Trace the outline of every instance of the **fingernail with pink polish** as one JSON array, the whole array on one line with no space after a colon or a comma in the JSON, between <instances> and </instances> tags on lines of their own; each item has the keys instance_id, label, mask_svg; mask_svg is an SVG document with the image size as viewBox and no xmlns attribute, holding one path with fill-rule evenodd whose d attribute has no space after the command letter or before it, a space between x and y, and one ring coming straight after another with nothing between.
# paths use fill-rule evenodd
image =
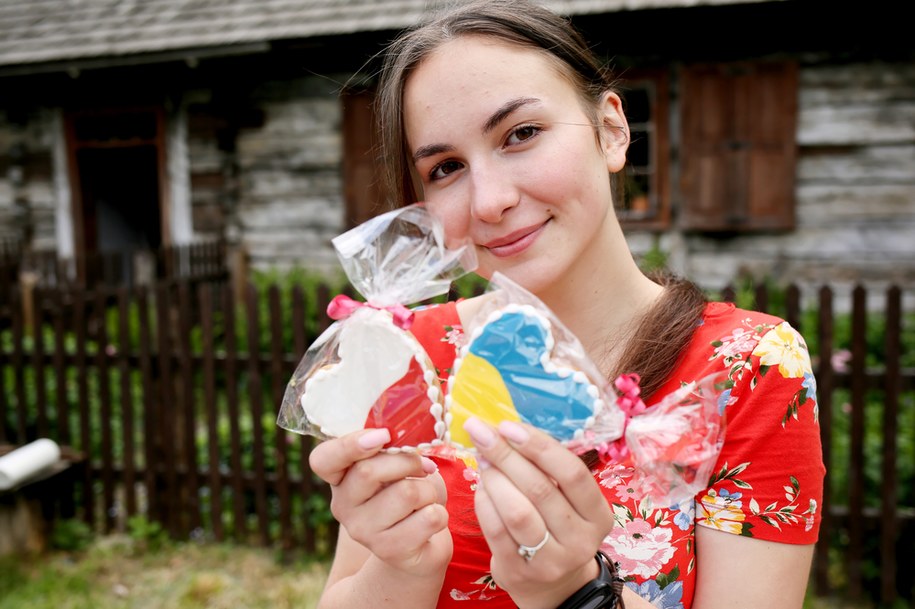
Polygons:
<instances>
[{"instance_id":1,"label":"fingernail with pink polish","mask_svg":"<svg viewBox=\"0 0 915 609\"><path fill-rule=\"evenodd\" d=\"M427 475L432 474L438 471L438 467L436 463L432 460L427 457L421 457L421 461L423 470Z\"/></svg>"},{"instance_id":2,"label":"fingernail with pink polish","mask_svg":"<svg viewBox=\"0 0 915 609\"><path fill-rule=\"evenodd\" d=\"M504 421L499 424L498 429L499 433L505 438L515 444L523 444L530 438L528 431L521 425L512 421Z\"/></svg>"},{"instance_id":3,"label":"fingernail with pink polish","mask_svg":"<svg viewBox=\"0 0 915 609\"><path fill-rule=\"evenodd\" d=\"M476 446L482 448L487 448L493 446L496 440L496 436L493 430L487 425L478 419L474 418L469 418L463 425L464 430L467 432Z\"/></svg>"},{"instance_id":4,"label":"fingernail with pink polish","mask_svg":"<svg viewBox=\"0 0 915 609\"><path fill-rule=\"evenodd\" d=\"M391 440L390 431L384 427L379 429L373 429L361 435L357 440L358 445L365 450L369 450L379 448Z\"/></svg>"}]
</instances>

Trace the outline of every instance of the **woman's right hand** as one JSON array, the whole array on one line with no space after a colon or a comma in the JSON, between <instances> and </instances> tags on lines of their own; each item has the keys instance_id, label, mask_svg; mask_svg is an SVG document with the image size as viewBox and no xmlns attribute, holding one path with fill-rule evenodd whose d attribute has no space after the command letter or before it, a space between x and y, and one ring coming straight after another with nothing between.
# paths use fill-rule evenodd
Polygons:
<instances>
[{"instance_id":1,"label":"woman's right hand","mask_svg":"<svg viewBox=\"0 0 915 609\"><path fill-rule=\"evenodd\" d=\"M349 536L389 566L406 574L418 577L442 575L452 556L453 546L448 526L445 483L432 460L413 454L392 454L380 451L391 438L387 429L369 429L321 442L311 452L309 460L312 471L332 486L331 512Z\"/></svg>"}]
</instances>

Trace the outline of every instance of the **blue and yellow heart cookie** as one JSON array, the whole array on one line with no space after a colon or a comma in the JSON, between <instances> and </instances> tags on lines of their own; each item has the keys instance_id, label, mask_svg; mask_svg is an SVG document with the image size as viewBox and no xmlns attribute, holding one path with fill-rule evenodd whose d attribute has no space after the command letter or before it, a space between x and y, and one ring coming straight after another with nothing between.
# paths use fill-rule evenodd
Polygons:
<instances>
[{"instance_id":1,"label":"blue and yellow heart cookie","mask_svg":"<svg viewBox=\"0 0 915 609\"><path fill-rule=\"evenodd\" d=\"M551 320L533 306L509 304L491 313L484 323L474 330L456 359L448 385L450 389L445 404L446 442L468 449L474 447L462 425L471 416L493 425L505 420L526 422L543 430L562 442L578 439L594 422L594 417L604 406L600 390L584 372L554 358L556 345Z\"/></svg>"}]
</instances>

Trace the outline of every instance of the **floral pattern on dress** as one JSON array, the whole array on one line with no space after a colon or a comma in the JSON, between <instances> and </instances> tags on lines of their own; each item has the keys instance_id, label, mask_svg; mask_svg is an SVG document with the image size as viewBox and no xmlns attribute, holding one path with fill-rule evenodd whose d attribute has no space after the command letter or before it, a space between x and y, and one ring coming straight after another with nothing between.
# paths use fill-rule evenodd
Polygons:
<instances>
[{"instance_id":1,"label":"floral pattern on dress","mask_svg":"<svg viewBox=\"0 0 915 609\"><path fill-rule=\"evenodd\" d=\"M453 588L450 592L450 597L456 601L474 601L472 600L484 601L489 600L491 593L498 589L490 573L487 573L472 583L478 587L468 592L463 591Z\"/></svg>"}]
</instances>

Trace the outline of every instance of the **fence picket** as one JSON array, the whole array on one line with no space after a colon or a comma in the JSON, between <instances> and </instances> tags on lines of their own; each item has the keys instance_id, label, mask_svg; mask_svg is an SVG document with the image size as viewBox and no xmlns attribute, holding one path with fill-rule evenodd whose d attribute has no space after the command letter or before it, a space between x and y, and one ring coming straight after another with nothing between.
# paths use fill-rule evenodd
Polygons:
<instances>
[{"instance_id":1,"label":"fence picket","mask_svg":"<svg viewBox=\"0 0 915 609\"><path fill-rule=\"evenodd\" d=\"M273 429L276 456L275 471L277 476L276 491L279 504L280 534L280 543L283 551L290 551L294 545L289 478L287 432L274 425ZM291 374L284 362L282 340L283 316L281 312L280 293L278 287L274 284L267 290L270 319L271 357L271 395L273 404L278 404L282 402L286 381Z\"/></svg>"},{"instance_id":2,"label":"fence picket","mask_svg":"<svg viewBox=\"0 0 915 609\"><path fill-rule=\"evenodd\" d=\"M162 464L162 478L157 482L155 492L162 494L163 521L171 535L179 537L182 529L176 467L176 453L179 448L175 443L176 437L174 426L177 416L173 406L175 402L171 355L173 351L170 333L172 326L170 315L170 291L167 285L161 283L156 289L155 303L159 382L159 402L156 411L156 423L157 435L155 464Z\"/></svg>"},{"instance_id":3,"label":"fence picket","mask_svg":"<svg viewBox=\"0 0 915 609\"><path fill-rule=\"evenodd\" d=\"M36 438L47 438L49 429L46 393L44 356L43 325L43 308L40 303L43 296L42 290L35 288L31 302L32 311L29 316L33 325L29 330L32 337L32 356L31 365L34 376L33 381L35 392L36 418Z\"/></svg>"},{"instance_id":4,"label":"fence picket","mask_svg":"<svg viewBox=\"0 0 915 609\"><path fill-rule=\"evenodd\" d=\"M99 398L99 423L101 434L101 469L104 530L107 534L114 529L114 510L116 509L114 492L112 424L112 415L109 362L107 325L105 317L107 294L103 287L95 291L93 316L91 316L96 346L95 354L96 382L96 391Z\"/></svg>"},{"instance_id":5,"label":"fence picket","mask_svg":"<svg viewBox=\"0 0 915 609\"><path fill-rule=\"evenodd\" d=\"M194 397L194 370L191 364L191 320L190 285L186 282L182 282L177 285L177 352L178 380L177 399L176 403L180 421L178 439L179 444L183 444L179 453L183 458L179 459L182 480L180 497L183 504L182 513L186 517L184 533L189 534L200 529L201 525L200 499L198 473L196 426L196 401Z\"/></svg>"},{"instance_id":6,"label":"fence picket","mask_svg":"<svg viewBox=\"0 0 915 609\"><path fill-rule=\"evenodd\" d=\"M243 488L243 472L240 424L240 409L238 391L238 362L235 305L232 290L224 285L221 292L225 318L225 347L226 353L224 367L226 382L226 397L229 417L231 477L235 539L246 540L247 536Z\"/></svg>"},{"instance_id":7,"label":"fence picket","mask_svg":"<svg viewBox=\"0 0 915 609\"><path fill-rule=\"evenodd\" d=\"M155 380L153 376L153 359L151 351L153 332L151 328L148 291L144 286L136 291L139 334L139 366L141 378L143 418L142 419L144 428L143 439L144 482L149 518L156 522L164 522L160 496L157 490L157 463L156 440L158 432L156 413L156 401Z\"/></svg>"},{"instance_id":8,"label":"fence picket","mask_svg":"<svg viewBox=\"0 0 915 609\"><path fill-rule=\"evenodd\" d=\"M213 305L212 292L207 285L200 285L198 289L199 313L201 321L201 334L203 358L203 394L207 433L208 465L209 474L210 526L217 541L223 541L225 537L222 519L222 478L220 472L219 443L218 424L219 418L216 394L215 367L215 351L213 333Z\"/></svg>"},{"instance_id":9,"label":"fence picket","mask_svg":"<svg viewBox=\"0 0 915 609\"><path fill-rule=\"evenodd\" d=\"M266 546L270 544L266 481L265 447L263 423L262 383L259 358L257 357L259 341L259 302L257 289L249 283L245 295L248 347L247 355L249 396L251 408L250 414L252 423L255 499L258 529L262 545Z\"/></svg>"},{"instance_id":10,"label":"fence picket","mask_svg":"<svg viewBox=\"0 0 915 609\"><path fill-rule=\"evenodd\" d=\"M24 338L22 308L21 299L16 293L12 300L12 359L17 419L16 432L17 443L25 445L30 439L27 432L28 414L27 410L26 389L27 385L24 376L25 372L24 359L25 361L23 340Z\"/></svg>"},{"instance_id":11,"label":"fence picket","mask_svg":"<svg viewBox=\"0 0 915 609\"><path fill-rule=\"evenodd\" d=\"M87 301L85 291L78 287L73 290L74 322L74 329L76 344L76 364L75 362L78 396L80 450L86 455L87 461L86 465L83 469L82 505L84 521L91 526L95 527L95 505L93 484L94 480L92 463L93 455L91 436L90 406L89 397L87 355Z\"/></svg>"},{"instance_id":12,"label":"fence picket","mask_svg":"<svg viewBox=\"0 0 915 609\"><path fill-rule=\"evenodd\" d=\"M856 286L853 292L852 327L851 403L851 428L849 478L849 505L848 520L849 542L848 561L849 593L852 598L861 598L863 591L861 561L864 551L864 480L865 459L864 450L865 424L866 358L867 354L866 335L866 294L861 286Z\"/></svg>"},{"instance_id":13,"label":"fence picket","mask_svg":"<svg viewBox=\"0 0 915 609\"><path fill-rule=\"evenodd\" d=\"M817 397L819 408L819 417L823 458L826 470L824 481L824 490L823 503L820 507L821 521L821 538L827 539L833 530L831 486L832 474L832 436L833 422L832 397L835 387L832 363L834 329L833 310L833 292L827 285L819 289L818 299L819 313L817 333L819 341L819 353L817 366L815 372L817 380ZM829 543L821 543L816 545L813 573L815 591L822 596L829 592Z\"/></svg>"},{"instance_id":14,"label":"fence picket","mask_svg":"<svg viewBox=\"0 0 915 609\"><path fill-rule=\"evenodd\" d=\"M69 386L66 369L64 362L66 348L64 338L64 312L65 304L54 308L51 315L52 319L53 346L52 365L54 372L56 391L56 412L58 436L62 445L71 445L70 414L69 401L65 388ZM50 300L56 302L63 302L64 295L59 289L49 288L45 293ZM0 395L0 403L6 398ZM2 385L0 385L0 393L3 393ZM4 425L0 423L0 431Z\"/></svg>"},{"instance_id":15,"label":"fence picket","mask_svg":"<svg viewBox=\"0 0 915 609\"><path fill-rule=\"evenodd\" d=\"M10 407L8 397L8 392L5 372L0 367L0 444L10 444L12 440L12 431L8 435L7 428L10 418ZM0 250L0 255L2 255L2 250ZM0 326L1 331L3 326Z\"/></svg>"},{"instance_id":16,"label":"fence picket","mask_svg":"<svg viewBox=\"0 0 915 609\"><path fill-rule=\"evenodd\" d=\"M117 306L115 310L117 315L118 341L116 362L120 383L120 401L122 436L122 468L126 515L130 517L137 513L135 447L135 430L134 409L135 397L132 392L131 375L129 360L131 345L129 333L129 295L126 287L121 286L116 292Z\"/></svg>"},{"instance_id":17,"label":"fence picket","mask_svg":"<svg viewBox=\"0 0 915 609\"><path fill-rule=\"evenodd\" d=\"M881 461L881 525L880 552L882 569L881 588L881 601L888 605L896 600L897 563L896 556L898 476L897 471L897 441L899 410L899 395L901 391L900 375L901 345L901 291L894 286L888 289L886 295L886 319L885 338L886 376L882 434L883 438Z\"/></svg>"}]
</instances>

